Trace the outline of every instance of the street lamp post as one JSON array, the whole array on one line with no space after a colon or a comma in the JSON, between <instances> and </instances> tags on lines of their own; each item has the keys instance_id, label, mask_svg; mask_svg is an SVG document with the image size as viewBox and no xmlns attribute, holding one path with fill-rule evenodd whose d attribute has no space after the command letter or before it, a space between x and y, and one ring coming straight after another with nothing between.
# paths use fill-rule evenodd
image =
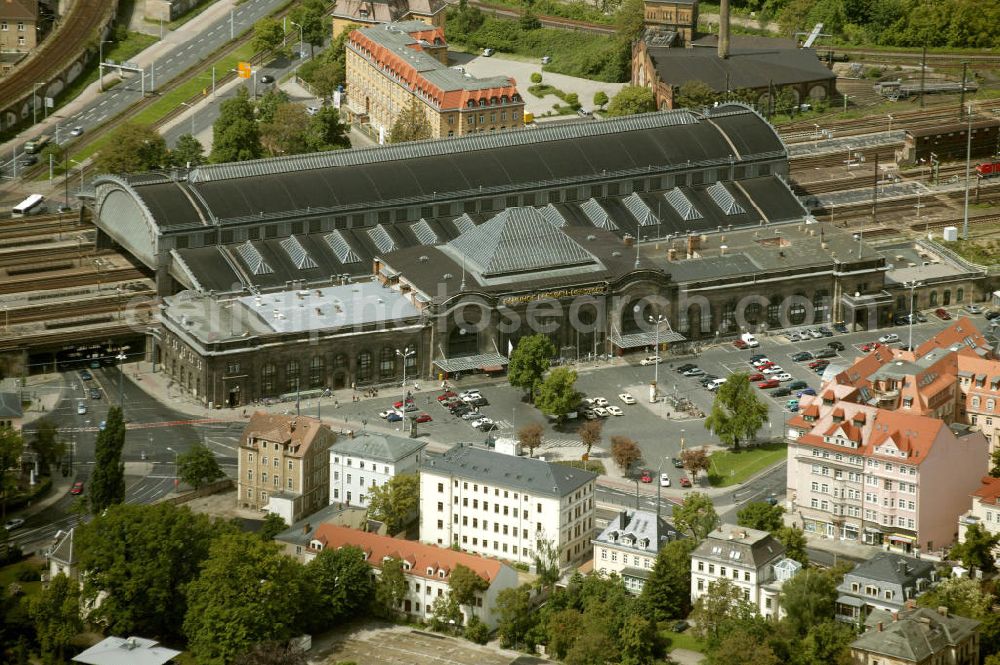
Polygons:
<instances>
[{"instance_id":1,"label":"street lamp post","mask_svg":"<svg viewBox=\"0 0 1000 665\"><path fill-rule=\"evenodd\" d=\"M291 24L299 27L300 34L299 57L302 58L304 57L304 50L303 29L302 25L294 21L290 21Z\"/></svg>"},{"instance_id":2,"label":"street lamp post","mask_svg":"<svg viewBox=\"0 0 1000 665\"><path fill-rule=\"evenodd\" d=\"M183 101L180 101L180 104L188 108L191 115L191 126L190 133L193 138L195 134L195 114L193 105Z\"/></svg>"},{"instance_id":3,"label":"street lamp post","mask_svg":"<svg viewBox=\"0 0 1000 665\"><path fill-rule=\"evenodd\" d=\"M103 92L104 91L103 82L103 43L111 43L111 40L101 40L99 43L99 73L100 91Z\"/></svg>"},{"instance_id":4,"label":"street lamp post","mask_svg":"<svg viewBox=\"0 0 1000 665\"><path fill-rule=\"evenodd\" d=\"M403 359L402 386L405 391L406 381L406 371L407 359L415 355L416 350L405 346L402 351L398 349L395 350L397 356ZM404 405L404 412L405 410L405 403Z\"/></svg>"},{"instance_id":5,"label":"street lamp post","mask_svg":"<svg viewBox=\"0 0 1000 665\"><path fill-rule=\"evenodd\" d=\"M913 350L912 341L912 331L914 318L914 308L915 288L924 284L915 280L904 282L904 287L905 287L910 289L910 303L908 321L908 348L911 352Z\"/></svg>"},{"instance_id":6,"label":"street lamp post","mask_svg":"<svg viewBox=\"0 0 1000 665\"><path fill-rule=\"evenodd\" d=\"M119 362L120 377L120 409L124 410L123 402L124 390L124 366L123 364L127 357L123 350L120 350L116 357Z\"/></svg>"},{"instance_id":7,"label":"street lamp post","mask_svg":"<svg viewBox=\"0 0 1000 665\"><path fill-rule=\"evenodd\" d=\"M178 452L167 445L166 450L173 453L175 457L175 462L174 466L175 476L174 481L175 489L179 484L179 471L178 456Z\"/></svg>"},{"instance_id":8,"label":"street lamp post","mask_svg":"<svg viewBox=\"0 0 1000 665\"><path fill-rule=\"evenodd\" d=\"M968 240L969 228L969 185L971 157L971 146L972 116L973 118L972 104L968 104L968 111L967 140L967 154L965 174L963 226L963 240Z\"/></svg>"},{"instance_id":9,"label":"street lamp post","mask_svg":"<svg viewBox=\"0 0 1000 665\"><path fill-rule=\"evenodd\" d=\"M654 373L653 392L657 391L658 381L658 371L660 346L659 335L660 326L667 321L666 316L661 314L654 317L652 316L648 317L649 322L655 325L655 350L654 355L657 360L654 364Z\"/></svg>"},{"instance_id":10,"label":"street lamp post","mask_svg":"<svg viewBox=\"0 0 1000 665\"><path fill-rule=\"evenodd\" d=\"M887 114L888 120L888 132L891 132L892 124L894 118L893 118L892 114Z\"/></svg>"},{"instance_id":11,"label":"street lamp post","mask_svg":"<svg viewBox=\"0 0 1000 665\"><path fill-rule=\"evenodd\" d=\"M80 167L80 192L82 193L84 186L84 182L85 164L76 160L70 159L69 161L76 164Z\"/></svg>"}]
</instances>

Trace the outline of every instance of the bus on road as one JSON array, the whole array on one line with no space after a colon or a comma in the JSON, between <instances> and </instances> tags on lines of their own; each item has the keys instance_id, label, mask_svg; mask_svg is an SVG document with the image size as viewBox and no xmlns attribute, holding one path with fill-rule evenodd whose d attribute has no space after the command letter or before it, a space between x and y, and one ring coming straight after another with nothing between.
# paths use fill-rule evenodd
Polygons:
<instances>
[{"instance_id":1,"label":"bus on road","mask_svg":"<svg viewBox=\"0 0 1000 665\"><path fill-rule=\"evenodd\" d=\"M44 202L44 196L37 194L33 194L17 205L12 208L12 216L17 217L38 214L45 211Z\"/></svg>"}]
</instances>

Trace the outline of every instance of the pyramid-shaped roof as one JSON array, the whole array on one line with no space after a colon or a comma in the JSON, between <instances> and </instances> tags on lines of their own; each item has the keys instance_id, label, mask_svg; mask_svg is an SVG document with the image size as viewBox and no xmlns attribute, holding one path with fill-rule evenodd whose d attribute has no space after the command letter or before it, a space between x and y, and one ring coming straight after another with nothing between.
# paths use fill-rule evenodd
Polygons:
<instances>
[{"instance_id":1,"label":"pyramid-shaped roof","mask_svg":"<svg viewBox=\"0 0 1000 665\"><path fill-rule=\"evenodd\" d=\"M597 264L597 259L559 229L555 227L537 210L531 207L508 208L486 222L471 229L448 243L449 247L464 257L468 264L484 277L579 265Z\"/></svg>"}]
</instances>

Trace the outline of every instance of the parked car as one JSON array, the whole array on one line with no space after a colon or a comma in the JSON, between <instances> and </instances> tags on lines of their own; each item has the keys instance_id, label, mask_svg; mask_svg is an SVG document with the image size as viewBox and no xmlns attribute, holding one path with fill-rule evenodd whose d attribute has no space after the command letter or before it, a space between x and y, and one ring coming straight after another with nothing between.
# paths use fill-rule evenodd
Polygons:
<instances>
[{"instance_id":1,"label":"parked car","mask_svg":"<svg viewBox=\"0 0 1000 665\"><path fill-rule=\"evenodd\" d=\"M743 350L749 348L746 342L741 339L737 339L733 341L733 346L738 349Z\"/></svg>"},{"instance_id":2,"label":"parked car","mask_svg":"<svg viewBox=\"0 0 1000 665\"><path fill-rule=\"evenodd\" d=\"M640 478L641 482L646 483L652 483L652 472L647 469L643 469L640 474Z\"/></svg>"},{"instance_id":3,"label":"parked car","mask_svg":"<svg viewBox=\"0 0 1000 665\"><path fill-rule=\"evenodd\" d=\"M759 369L774 364L766 357L762 357L755 360L752 360L751 363L753 366Z\"/></svg>"},{"instance_id":4,"label":"parked car","mask_svg":"<svg viewBox=\"0 0 1000 665\"><path fill-rule=\"evenodd\" d=\"M813 338L817 339L822 337L824 335L817 329L811 329L807 331L809 335Z\"/></svg>"},{"instance_id":5,"label":"parked car","mask_svg":"<svg viewBox=\"0 0 1000 665\"><path fill-rule=\"evenodd\" d=\"M766 359L766 354L753 354L755 355L751 355L749 359L751 363L762 359Z\"/></svg>"},{"instance_id":6,"label":"parked car","mask_svg":"<svg viewBox=\"0 0 1000 665\"><path fill-rule=\"evenodd\" d=\"M894 333L888 333L878 338L879 343L886 344L894 343L899 342L900 339L898 335Z\"/></svg>"},{"instance_id":7,"label":"parked car","mask_svg":"<svg viewBox=\"0 0 1000 665\"><path fill-rule=\"evenodd\" d=\"M98 400L101 398L101 392L96 388L90 388L89 391L89 395L91 399Z\"/></svg>"},{"instance_id":8,"label":"parked car","mask_svg":"<svg viewBox=\"0 0 1000 665\"><path fill-rule=\"evenodd\" d=\"M605 407L605 411L612 416L623 416L624 412L621 408L617 406L610 405Z\"/></svg>"},{"instance_id":9,"label":"parked car","mask_svg":"<svg viewBox=\"0 0 1000 665\"><path fill-rule=\"evenodd\" d=\"M485 57L490 57L495 54L495 49L491 48L484 48L482 54Z\"/></svg>"},{"instance_id":10,"label":"parked car","mask_svg":"<svg viewBox=\"0 0 1000 665\"><path fill-rule=\"evenodd\" d=\"M644 358L640 361L640 365L646 366L651 365L658 364L662 362L662 358L656 355L648 356Z\"/></svg>"},{"instance_id":11,"label":"parked car","mask_svg":"<svg viewBox=\"0 0 1000 665\"><path fill-rule=\"evenodd\" d=\"M799 406L797 401L787 406L787 410L792 413L797 413L799 410Z\"/></svg>"},{"instance_id":12,"label":"parked car","mask_svg":"<svg viewBox=\"0 0 1000 665\"><path fill-rule=\"evenodd\" d=\"M699 382L702 387L708 387L708 385L720 378L716 375L712 375L706 374L699 379Z\"/></svg>"},{"instance_id":13,"label":"parked car","mask_svg":"<svg viewBox=\"0 0 1000 665\"><path fill-rule=\"evenodd\" d=\"M838 341L832 341L828 342L827 346L832 349L839 352L844 350L845 348L844 344Z\"/></svg>"},{"instance_id":14,"label":"parked car","mask_svg":"<svg viewBox=\"0 0 1000 665\"><path fill-rule=\"evenodd\" d=\"M585 409L582 413L583 417L588 420L595 420L599 417L593 409Z\"/></svg>"},{"instance_id":15,"label":"parked car","mask_svg":"<svg viewBox=\"0 0 1000 665\"><path fill-rule=\"evenodd\" d=\"M692 485L691 480L686 476L682 476L679 480L679 485L683 488L690 488Z\"/></svg>"},{"instance_id":16,"label":"parked car","mask_svg":"<svg viewBox=\"0 0 1000 665\"><path fill-rule=\"evenodd\" d=\"M684 467L683 462L680 458L674 457L675 458L671 458L672 465L676 468L681 469Z\"/></svg>"},{"instance_id":17,"label":"parked car","mask_svg":"<svg viewBox=\"0 0 1000 665\"><path fill-rule=\"evenodd\" d=\"M987 320L992 321L1000 316L1000 311L994 310L990 310L985 312L984 316Z\"/></svg>"},{"instance_id":18,"label":"parked car","mask_svg":"<svg viewBox=\"0 0 1000 665\"><path fill-rule=\"evenodd\" d=\"M541 59L541 64L545 65L550 63L552 59L550 55L544 55Z\"/></svg>"},{"instance_id":19,"label":"parked car","mask_svg":"<svg viewBox=\"0 0 1000 665\"><path fill-rule=\"evenodd\" d=\"M837 351L831 348L828 348L817 351L813 356L817 359L823 359L832 358L837 356Z\"/></svg>"},{"instance_id":20,"label":"parked car","mask_svg":"<svg viewBox=\"0 0 1000 665\"><path fill-rule=\"evenodd\" d=\"M767 389L776 388L780 386L780 382L777 380L772 378L758 383L757 387L761 389Z\"/></svg>"},{"instance_id":21,"label":"parked car","mask_svg":"<svg viewBox=\"0 0 1000 665\"><path fill-rule=\"evenodd\" d=\"M70 495L81 495L84 491L84 481L76 481L73 485L70 491Z\"/></svg>"},{"instance_id":22,"label":"parked car","mask_svg":"<svg viewBox=\"0 0 1000 665\"><path fill-rule=\"evenodd\" d=\"M837 332L843 334L848 334L849 330L848 326L843 322L838 322L833 325L833 329Z\"/></svg>"},{"instance_id":23,"label":"parked car","mask_svg":"<svg viewBox=\"0 0 1000 665\"><path fill-rule=\"evenodd\" d=\"M450 391L446 391L437 397L437 401L444 401L448 399L453 397L457 397L457 394L455 392L448 390Z\"/></svg>"},{"instance_id":24,"label":"parked car","mask_svg":"<svg viewBox=\"0 0 1000 665\"><path fill-rule=\"evenodd\" d=\"M817 330L825 337L831 337L835 333L828 328L824 326L820 326Z\"/></svg>"},{"instance_id":25,"label":"parked car","mask_svg":"<svg viewBox=\"0 0 1000 665\"><path fill-rule=\"evenodd\" d=\"M593 405L600 407L607 407L609 404L608 400L602 397L593 398Z\"/></svg>"},{"instance_id":26,"label":"parked car","mask_svg":"<svg viewBox=\"0 0 1000 665\"><path fill-rule=\"evenodd\" d=\"M307 108L306 106L306 111L309 116L315 116L320 110L320 108L315 106L308 106Z\"/></svg>"},{"instance_id":27,"label":"parked car","mask_svg":"<svg viewBox=\"0 0 1000 665\"><path fill-rule=\"evenodd\" d=\"M12 531L24 525L25 520L21 518L13 518L6 521L5 524L5 529L8 531Z\"/></svg>"},{"instance_id":28,"label":"parked car","mask_svg":"<svg viewBox=\"0 0 1000 665\"><path fill-rule=\"evenodd\" d=\"M577 110L578 117L587 118L593 118L593 112L589 109L581 108Z\"/></svg>"},{"instance_id":29,"label":"parked car","mask_svg":"<svg viewBox=\"0 0 1000 665\"><path fill-rule=\"evenodd\" d=\"M81 379L85 381L89 381L93 379L92 375L89 371L85 370L81 370L80 375Z\"/></svg>"},{"instance_id":30,"label":"parked car","mask_svg":"<svg viewBox=\"0 0 1000 665\"><path fill-rule=\"evenodd\" d=\"M766 380L766 378L763 373L756 372L748 375L748 380L751 382Z\"/></svg>"},{"instance_id":31,"label":"parked car","mask_svg":"<svg viewBox=\"0 0 1000 665\"><path fill-rule=\"evenodd\" d=\"M784 335L789 342L797 342L802 340L801 335L796 332L791 332Z\"/></svg>"},{"instance_id":32,"label":"parked car","mask_svg":"<svg viewBox=\"0 0 1000 665\"><path fill-rule=\"evenodd\" d=\"M809 364L810 369L812 369L817 373L822 373L825 368L830 364L828 360L819 360Z\"/></svg>"},{"instance_id":33,"label":"parked car","mask_svg":"<svg viewBox=\"0 0 1000 665\"><path fill-rule=\"evenodd\" d=\"M667 473L661 473L660 478L660 487L670 487L671 483L670 479Z\"/></svg>"},{"instance_id":34,"label":"parked car","mask_svg":"<svg viewBox=\"0 0 1000 665\"><path fill-rule=\"evenodd\" d=\"M685 363L675 368L675 372L682 373L687 370L696 367L693 363Z\"/></svg>"},{"instance_id":35,"label":"parked car","mask_svg":"<svg viewBox=\"0 0 1000 665\"><path fill-rule=\"evenodd\" d=\"M767 367L762 370L765 375L772 376L778 374L785 373L782 367L778 365L772 365Z\"/></svg>"},{"instance_id":36,"label":"parked car","mask_svg":"<svg viewBox=\"0 0 1000 665\"><path fill-rule=\"evenodd\" d=\"M789 384L788 388L792 390L804 389L809 385L804 381L798 380L800 381L795 381Z\"/></svg>"},{"instance_id":37,"label":"parked car","mask_svg":"<svg viewBox=\"0 0 1000 665\"><path fill-rule=\"evenodd\" d=\"M631 394L626 392L627 393L622 393L618 395L619 399L625 404L630 405L636 404L636 399Z\"/></svg>"},{"instance_id":38,"label":"parked car","mask_svg":"<svg viewBox=\"0 0 1000 665\"><path fill-rule=\"evenodd\" d=\"M595 406L592 410L598 417L603 418L607 417L610 415L606 408L604 407Z\"/></svg>"},{"instance_id":39,"label":"parked car","mask_svg":"<svg viewBox=\"0 0 1000 665\"><path fill-rule=\"evenodd\" d=\"M705 373L703 370L697 367L693 367L683 372L683 376L691 377L698 376Z\"/></svg>"},{"instance_id":40,"label":"parked car","mask_svg":"<svg viewBox=\"0 0 1000 665\"><path fill-rule=\"evenodd\" d=\"M868 352L873 351L883 345L878 342L870 342L861 346L861 350L864 352Z\"/></svg>"},{"instance_id":41,"label":"parked car","mask_svg":"<svg viewBox=\"0 0 1000 665\"><path fill-rule=\"evenodd\" d=\"M72 136L76 137L81 135L85 132L84 131L83 127L79 126L75 126L70 132L71 136Z\"/></svg>"},{"instance_id":42,"label":"parked car","mask_svg":"<svg viewBox=\"0 0 1000 665\"><path fill-rule=\"evenodd\" d=\"M792 355L791 359L796 362L801 362L813 359L813 354L808 351L801 351Z\"/></svg>"},{"instance_id":43,"label":"parked car","mask_svg":"<svg viewBox=\"0 0 1000 665\"><path fill-rule=\"evenodd\" d=\"M964 310L970 314L977 315L982 313L983 309L980 305L971 304L964 307Z\"/></svg>"},{"instance_id":44,"label":"parked car","mask_svg":"<svg viewBox=\"0 0 1000 665\"><path fill-rule=\"evenodd\" d=\"M415 422L420 423L432 422L432 418L428 413L422 413L415 418Z\"/></svg>"},{"instance_id":45,"label":"parked car","mask_svg":"<svg viewBox=\"0 0 1000 665\"><path fill-rule=\"evenodd\" d=\"M946 310L942 308L939 308L934 311L934 313L937 317L942 320L950 320L952 317L950 313Z\"/></svg>"},{"instance_id":46,"label":"parked car","mask_svg":"<svg viewBox=\"0 0 1000 665\"><path fill-rule=\"evenodd\" d=\"M106 422L105 420L101 420L98 425L99 432L100 431L104 431L106 428Z\"/></svg>"},{"instance_id":47,"label":"parked car","mask_svg":"<svg viewBox=\"0 0 1000 665\"><path fill-rule=\"evenodd\" d=\"M771 396L776 398L791 395L791 390L786 387L780 387L771 391Z\"/></svg>"},{"instance_id":48,"label":"parked car","mask_svg":"<svg viewBox=\"0 0 1000 665\"><path fill-rule=\"evenodd\" d=\"M393 411L386 416L386 420L389 422L398 422L403 420L403 415L395 411Z\"/></svg>"},{"instance_id":49,"label":"parked car","mask_svg":"<svg viewBox=\"0 0 1000 665\"><path fill-rule=\"evenodd\" d=\"M811 388L806 388L797 392L796 391L796 396L800 398L807 395L813 396L817 395L815 389Z\"/></svg>"},{"instance_id":50,"label":"parked car","mask_svg":"<svg viewBox=\"0 0 1000 665\"><path fill-rule=\"evenodd\" d=\"M799 404L799 400L797 399L791 399L786 402L785 407L788 408L792 408L793 406L797 408Z\"/></svg>"},{"instance_id":51,"label":"parked car","mask_svg":"<svg viewBox=\"0 0 1000 665\"><path fill-rule=\"evenodd\" d=\"M793 377L789 374L785 372L775 374L774 378L780 382L785 382L793 380Z\"/></svg>"},{"instance_id":52,"label":"parked car","mask_svg":"<svg viewBox=\"0 0 1000 665\"><path fill-rule=\"evenodd\" d=\"M380 412L379 413L379 417L384 419L389 417L388 416L393 413L396 413L395 409L387 409Z\"/></svg>"}]
</instances>

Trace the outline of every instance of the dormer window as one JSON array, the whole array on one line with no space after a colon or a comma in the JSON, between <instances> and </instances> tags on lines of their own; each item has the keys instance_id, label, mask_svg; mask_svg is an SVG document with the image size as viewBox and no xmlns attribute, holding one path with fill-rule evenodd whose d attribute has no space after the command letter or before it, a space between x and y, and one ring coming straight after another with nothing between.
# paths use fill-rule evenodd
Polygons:
<instances>
[{"instance_id":1,"label":"dormer window","mask_svg":"<svg viewBox=\"0 0 1000 665\"><path fill-rule=\"evenodd\" d=\"M439 570L438 573L439 578L445 578L446 574L445 570L441 569L443 570Z\"/></svg>"},{"instance_id":2,"label":"dormer window","mask_svg":"<svg viewBox=\"0 0 1000 665\"><path fill-rule=\"evenodd\" d=\"M409 571L412 567L409 561L404 560L402 564L403 569L407 571Z\"/></svg>"}]
</instances>

